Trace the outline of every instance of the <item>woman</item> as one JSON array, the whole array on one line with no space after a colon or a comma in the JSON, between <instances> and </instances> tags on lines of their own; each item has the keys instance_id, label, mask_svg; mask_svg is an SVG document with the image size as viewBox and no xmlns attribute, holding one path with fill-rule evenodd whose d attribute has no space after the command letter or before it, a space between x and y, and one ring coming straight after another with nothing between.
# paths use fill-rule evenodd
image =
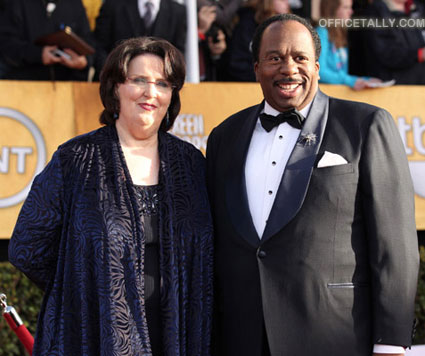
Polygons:
<instances>
[{"instance_id":1,"label":"woman","mask_svg":"<svg viewBox=\"0 0 425 356\"><path fill-rule=\"evenodd\" d=\"M191 145L165 132L170 129L180 110L179 92L184 83L185 69L183 55L167 41L154 38L137 38L124 41L110 53L100 77L100 93L104 109L100 119L104 127L73 139L60 146L45 169L36 179L20 214L10 243L9 260L46 291L40 315L33 355L209 355L212 285L212 227L204 178L204 157Z\"/></svg>"},{"instance_id":2,"label":"woman","mask_svg":"<svg viewBox=\"0 0 425 356\"><path fill-rule=\"evenodd\" d=\"M321 41L322 48L319 61L320 67L320 82L332 84L344 84L356 90L360 90L382 81L378 79L354 76L348 73L348 61L347 38L347 32L346 27L338 26L333 26L328 28L324 27L319 27L316 29ZM352 0L328 0L320 2L320 13L322 18L329 19L339 19L346 20L350 19L353 12L352 7Z\"/></svg>"},{"instance_id":3,"label":"woman","mask_svg":"<svg viewBox=\"0 0 425 356\"><path fill-rule=\"evenodd\" d=\"M238 22L233 31L229 46L227 61L228 61L228 76L230 81L252 82L256 82L252 57L251 44L251 40L258 25L268 18L274 15L284 13L290 13L289 0L249 0L238 12Z\"/></svg>"}]
</instances>

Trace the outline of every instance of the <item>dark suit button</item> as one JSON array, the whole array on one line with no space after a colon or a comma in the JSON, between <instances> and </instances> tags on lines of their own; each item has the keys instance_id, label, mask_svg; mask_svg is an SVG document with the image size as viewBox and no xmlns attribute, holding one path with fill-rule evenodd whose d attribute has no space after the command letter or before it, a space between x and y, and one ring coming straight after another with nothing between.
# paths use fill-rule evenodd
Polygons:
<instances>
[{"instance_id":1,"label":"dark suit button","mask_svg":"<svg viewBox=\"0 0 425 356\"><path fill-rule=\"evenodd\" d=\"M258 257L260 258L264 258L268 255L267 254L265 251L261 250L259 251L258 252Z\"/></svg>"}]
</instances>

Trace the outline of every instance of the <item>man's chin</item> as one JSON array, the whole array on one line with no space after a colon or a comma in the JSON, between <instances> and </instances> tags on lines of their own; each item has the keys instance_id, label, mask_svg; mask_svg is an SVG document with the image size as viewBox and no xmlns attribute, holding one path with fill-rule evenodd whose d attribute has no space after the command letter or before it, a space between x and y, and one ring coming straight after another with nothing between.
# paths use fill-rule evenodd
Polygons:
<instances>
[{"instance_id":1,"label":"man's chin","mask_svg":"<svg viewBox=\"0 0 425 356\"><path fill-rule=\"evenodd\" d=\"M274 103L269 103L271 106L280 112L282 112L290 110L294 108L299 109L300 103L302 101L297 98L292 98L289 100L282 101L284 100L275 101Z\"/></svg>"}]
</instances>

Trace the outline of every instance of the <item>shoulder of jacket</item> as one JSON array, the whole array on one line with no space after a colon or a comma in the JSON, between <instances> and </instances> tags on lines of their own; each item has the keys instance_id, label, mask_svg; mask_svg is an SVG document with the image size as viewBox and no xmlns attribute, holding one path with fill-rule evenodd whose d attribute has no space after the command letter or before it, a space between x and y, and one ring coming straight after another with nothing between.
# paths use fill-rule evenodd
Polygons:
<instances>
[{"instance_id":1,"label":"shoulder of jacket","mask_svg":"<svg viewBox=\"0 0 425 356\"><path fill-rule=\"evenodd\" d=\"M221 123L215 128L218 128L225 127L239 124L242 121L249 115L258 110L261 104L257 104L257 105L252 106L241 110L235 113L228 117Z\"/></svg>"},{"instance_id":2,"label":"shoulder of jacket","mask_svg":"<svg viewBox=\"0 0 425 356\"><path fill-rule=\"evenodd\" d=\"M58 150L63 152L75 150L77 148L81 148L85 146L90 146L94 144L99 144L105 140L107 135L107 131L111 129L106 126L103 126L98 129L74 137L65 142L58 147Z\"/></svg>"}]
</instances>

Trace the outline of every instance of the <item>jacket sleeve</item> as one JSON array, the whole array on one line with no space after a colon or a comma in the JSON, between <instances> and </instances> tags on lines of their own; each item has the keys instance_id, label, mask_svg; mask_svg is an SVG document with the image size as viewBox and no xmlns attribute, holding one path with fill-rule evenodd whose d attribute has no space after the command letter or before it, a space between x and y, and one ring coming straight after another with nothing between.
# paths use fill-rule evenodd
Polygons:
<instances>
[{"instance_id":1,"label":"jacket sleeve","mask_svg":"<svg viewBox=\"0 0 425 356\"><path fill-rule=\"evenodd\" d=\"M108 53L112 49L114 40L113 28L114 26L114 18L113 14L116 9L114 9L114 2L109 0L105 0L100 8L98 17L96 19L94 34L96 43L95 64L96 70L99 74L106 60Z\"/></svg>"},{"instance_id":2,"label":"jacket sleeve","mask_svg":"<svg viewBox=\"0 0 425 356\"><path fill-rule=\"evenodd\" d=\"M389 113L383 110L378 110L374 115L371 121L360 164L361 174L361 191L366 229L370 264L373 307L373 343L406 346L410 346L412 341L412 329L414 317L414 303L416 291L419 261L414 209L414 192L407 161L399 133L393 119Z\"/></svg>"},{"instance_id":3,"label":"jacket sleeve","mask_svg":"<svg viewBox=\"0 0 425 356\"><path fill-rule=\"evenodd\" d=\"M73 5L73 9L71 10L75 12L74 17L78 24L75 30L76 33L89 44L92 46L95 46L94 36L91 30L86 10L82 2L83 1L77 1L77 3ZM88 63L88 67L92 66L94 61L94 55L89 55L85 57L87 57Z\"/></svg>"},{"instance_id":4,"label":"jacket sleeve","mask_svg":"<svg viewBox=\"0 0 425 356\"><path fill-rule=\"evenodd\" d=\"M57 256L62 230L62 223L63 211L62 207L63 195L63 183L58 151L56 152L50 162L40 174L35 178L28 196L21 210L9 244L9 261L25 274L35 283L41 288L45 289L49 282L53 279L56 269Z\"/></svg>"}]
</instances>

